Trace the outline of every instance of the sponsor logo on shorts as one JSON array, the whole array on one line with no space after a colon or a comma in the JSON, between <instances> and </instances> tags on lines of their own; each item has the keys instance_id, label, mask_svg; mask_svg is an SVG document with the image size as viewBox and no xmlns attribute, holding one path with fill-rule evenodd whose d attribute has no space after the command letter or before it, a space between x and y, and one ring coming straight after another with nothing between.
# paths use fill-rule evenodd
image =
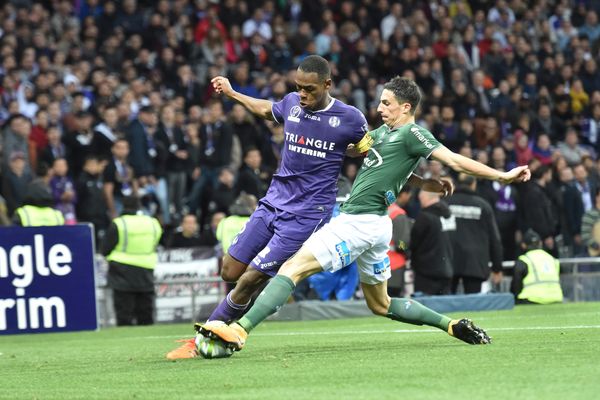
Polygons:
<instances>
[{"instance_id":1,"label":"sponsor logo on shorts","mask_svg":"<svg viewBox=\"0 0 600 400\"><path fill-rule=\"evenodd\" d=\"M373 264L373 270L376 275L384 273L390 268L390 262L389 257L387 257L379 263Z\"/></svg>"},{"instance_id":2,"label":"sponsor logo on shorts","mask_svg":"<svg viewBox=\"0 0 600 400\"><path fill-rule=\"evenodd\" d=\"M262 249L252 261L252 263L262 268L262 261L270 251L270 249L268 246Z\"/></svg>"},{"instance_id":3,"label":"sponsor logo on shorts","mask_svg":"<svg viewBox=\"0 0 600 400\"><path fill-rule=\"evenodd\" d=\"M339 259L342 266L346 266L350 264L351 260L350 252L345 241L335 244L335 248L338 255L338 259Z\"/></svg>"},{"instance_id":4,"label":"sponsor logo on shorts","mask_svg":"<svg viewBox=\"0 0 600 400\"><path fill-rule=\"evenodd\" d=\"M278 264L278 262L276 261L270 261L272 262L262 263L259 265L261 269L264 269L272 267Z\"/></svg>"}]
</instances>

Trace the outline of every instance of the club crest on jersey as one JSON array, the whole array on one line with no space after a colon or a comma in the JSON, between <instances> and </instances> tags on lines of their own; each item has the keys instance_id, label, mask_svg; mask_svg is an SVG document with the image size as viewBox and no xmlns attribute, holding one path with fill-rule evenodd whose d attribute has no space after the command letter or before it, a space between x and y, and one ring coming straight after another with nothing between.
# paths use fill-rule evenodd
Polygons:
<instances>
[{"instance_id":1,"label":"club crest on jersey","mask_svg":"<svg viewBox=\"0 0 600 400\"><path fill-rule=\"evenodd\" d=\"M339 126L341 122L339 117L335 116L331 116L333 117L330 117L328 122L331 127L335 128Z\"/></svg>"},{"instance_id":2,"label":"club crest on jersey","mask_svg":"<svg viewBox=\"0 0 600 400\"><path fill-rule=\"evenodd\" d=\"M288 118L286 118L290 121L298 123L300 121L299 116L301 112L301 107L297 105L295 106L294 106L290 109Z\"/></svg>"}]
</instances>

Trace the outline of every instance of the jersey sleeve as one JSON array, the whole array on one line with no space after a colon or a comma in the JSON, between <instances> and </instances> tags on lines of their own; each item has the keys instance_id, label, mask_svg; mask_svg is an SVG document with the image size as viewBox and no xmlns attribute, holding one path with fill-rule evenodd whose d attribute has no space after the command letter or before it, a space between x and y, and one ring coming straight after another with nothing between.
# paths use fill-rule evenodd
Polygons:
<instances>
[{"instance_id":1,"label":"jersey sleeve","mask_svg":"<svg viewBox=\"0 0 600 400\"><path fill-rule=\"evenodd\" d=\"M427 129L414 125L408 129L409 131L406 136L406 148L407 152L410 156L427 158L432 154L433 150L441 145L438 141Z\"/></svg>"},{"instance_id":2,"label":"jersey sleeve","mask_svg":"<svg viewBox=\"0 0 600 400\"><path fill-rule=\"evenodd\" d=\"M373 140L368 130L368 125L365 117L360 111L356 110L355 115L356 115L355 120L353 126L353 139L352 143L355 144L356 148L359 153L363 153L369 150L373 142Z\"/></svg>"},{"instance_id":3,"label":"jersey sleeve","mask_svg":"<svg viewBox=\"0 0 600 400\"><path fill-rule=\"evenodd\" d=\"M274 118L277 123L283 124L285 118L286 110L288 106L289 97L294 95L294 93L289 93L282 99L278 102L273 102L271 111Z\"/></svg>"}]
</instances>

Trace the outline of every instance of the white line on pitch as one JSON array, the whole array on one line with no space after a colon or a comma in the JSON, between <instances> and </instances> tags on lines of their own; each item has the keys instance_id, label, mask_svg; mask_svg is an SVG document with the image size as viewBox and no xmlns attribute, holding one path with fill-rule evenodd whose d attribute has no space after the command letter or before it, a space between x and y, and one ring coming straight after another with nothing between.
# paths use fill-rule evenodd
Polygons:
<instances>
[{"instance_id":1,"label":"white line on pitch","mask_svg":"<svg viewBox=\"0 0 600 400\"><path fill-rule=\"evenodd\" d=\"M408 333L424 333L439 332L439 329L397 329L395 330L359 330L349 331L345 330L333 331L317 331L293 332L253 333L252 337L282 336L327 335L340 335L373 334ZM490 332L499 331L516 331L537 330L541 331L546 330L564 330L587 329L600 329L600 325L576 325L572 326L545 326L523 327L504 327L485 329ZM178 339L186 335L165 335L163 336L155 336L133 337L128 339Z\"/></svg>"}]
</instances>

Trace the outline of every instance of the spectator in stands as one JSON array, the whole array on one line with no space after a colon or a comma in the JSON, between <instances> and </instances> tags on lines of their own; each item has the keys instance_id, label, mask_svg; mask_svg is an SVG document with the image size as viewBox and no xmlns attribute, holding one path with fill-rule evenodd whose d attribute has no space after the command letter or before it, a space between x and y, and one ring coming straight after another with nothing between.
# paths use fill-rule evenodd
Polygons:
<instances>
[{"instance_id":1,"label":"spectator in stands","mask_svg":"<svg viewBox=\"0 0 600 400\"><path fill-rule=\"evenodd\" d=\"M446 295L451 293L453 273L453 249L450 234L456 230L456 221L446 203L440 200L439 194L420 190L419 195L421 209L415 220L414 224L411 230L410 241L411 266L414 272L414 286L415 294L438 295Z\"/></svg>"},{"instance_id":2,"label":"spectator in stands","mask_svg":"<svg viewBox=\"0 0 600 400\"><path fill-rule=\"evenodd\" d=\"M14 154L19 154L24 162L23 171L27 174L31 174L32 172L29 154L29 137L32 129L31 124L28 118L21 114L15 114L10 117L6 123L2 135L2 150L3 154L2 163L2 169L6 170L10 168L9 164L12 159Z\"/></svg>"},{"instance_id":3,"label":"spectator in stands","mask_svg":"<svg viewBox=\"0 0 600 400\"><path fill-rule=\"evenodd\" d=\"M447 199L450 210L456 222L456 229L449 232L452 241L454 252L453 260L454 270L452 285L452 293L457 293L458 284L462 281L463 290L465 294L482 292L482 283L490 277L490 271L493 284L499 284L502 278L502 248L500 235L492 208L485 200L476 194L477 182L474 177L460 174L458 180L457 188L454 194Z\"/></svg>"},{"instance_id":4,"label":"spectator in stands","mask_svg":"<svg viewBox=\"0 0 600 400\"><path fill-rule=\"evenodd\" d=\"M573 167L573 172L575 180L574 185L575 190L572 193L573 197L565 197L565 209L568 221L572 227L573 240L575 248L574 251L576 254L581 252L583 243L581 237L581 223L584 213L590 210L594 207L595 203L594 195L597 188L593 186L588 178L587 171L582 164L578 164Z\"/></svg>"},{"instance_id":5,"label":"spectator in stands","mask_svg":"<svg viewBox=\"0 0 600 400\"><path fill-rule=\"evenodd\" d=\"M107 106L101 113L101 119L102 121L93 127L94 133L92 147L93 145L93 155L98 157L103 160L108 160L113 157L111 150L113 145L117 138L123 136L123 132L119 132L118 123L119 125L117 108L113 106Z\"/></svg>"},{"instance_id":6,"label":"spectator in stands","mask_svg":"<svg viewBox=\"0 0 600 400\"><path fill-rule=\"evenodd\" d=\"M153 270L157 262L156 247L162 235L162 229L157 219L139 213L141 205L137 196L128 196L123 199L123 213L120 217L113 219L108 229L101 248L101 253L109 261L108 284L113 290L113 301L118 326L131 325L149 325L154 323L154 302L155 292Z\"/></svg>"},{"instance_id":7,"label":"spectator in stands","mask_svg":"<svg viewBox=\"0 0 600 400\"><path fill-rule=\"evenodd\" d=\"M69 169L66 159L62 158L57 158L52 165L53 175L49 183L50 188L54 201L54 208L60 211L63 215L66 224L71 225L77 222L75 210L75 206L78 201L74 183L68 175Z\"/></svg>"},{"instance_id":8,"label":"spectator in stands","mask_svg":"<svg viewBox=\"0 0 600 400\"><path fill-rule=\"evenodd\" d=\"M179 226L172 234L169 239L166 246L168 248L186 248L199 246L200 240L199 227L197 217L193 214L188 214L183 217Z\"/></svg>"},{"instance_id":9,"label":"spectator in stands","mask_svg":"<svg viewBox=\"0 0 600 400\"><path fill-rule=\"evenodd\" d=\"M550 167L546 165L542 165L532 172L532 178L530 182L525 184L522 190L522 207L520 211L521 219L520 224L523 232L528 229L532 229L538 233L542 239L545 248L551 251L555 251L554 237L558 229L558 222L555 216L558 214L553 208L552 200L545 190L546 185L552 180L552 171Z\"/></svg>"},{"instance_id":10,"label":"spectator in stands","mask_svg":"<svg viewBox=\"0 0 600 400\"><path fill-rule=\"evenodd\" d=\"M78 175L82 168L85 157L94 153L93 141L94 137L93 125L94 117L89 111L79 111L75 116L75 129L72 131L67 133L62 137L67 149L67 155L69 158L69 166L72 170L74 175Z\"/></svg>"},{"instance_id":11,"label":"spectator in stands","mask_svg":"<svg viewBox=\"0 0 600 400\"><path fill-rule=\"evenodd\" d=\"M60 158L68 158L69 153L67 148L61 140L61 134L60 129L57 125L52 125L48 127L47 134L48 142L47 146L43 149L39 157L38 163L42 162L48 165L52 165L55 159Z\"/></svg>"},{"instance_id":12,"label":"spectator in stands","mask_svg":"<svg viewBox=\"0 0 600 400\"><path fill-rule=\"evenodd\" d=\"M182 129L176 125L175 120L176 115L174 107L170 105L165 105L161 111L161 116L156 138L168 152L166 163L166 180L168 187L168 205L172 205L172 209L168 208L169 213L174 212L175 216L181 215L183 208L183 197L185 196L187 183L186 170L186 166L189 154L185 143Z\"/></svg>"},{"instance_id":13,"label":"spectator in stands","mask_svg":"<svg viewBox=\"0 0 600 400\"><path fill-rule=\"evenodd\" d=\"M262 170L262 158L259 150L255 148L248 148L243 159L243 164L238 173L237 186L238 191L253 195L257 198L262 198L266 193L270 180L268 174Z\"/></svg>"},{"instance_id":14,"label":"spectator in stands","mask_svg":"<svg viewBox=\"0 0 600 400\"><path fill-rule=\"evenodd\" d=\"M233 131L230 124L224 120L223 107L219 100L212 100L208 106L207 111L204 115L205 118L199 132L200 145L199 164L197 167L199 170L199 176L194 183L188 200L188 204L190 212L195 213L203 201L204 203L203 211L206 215L208 201L207 196L203 193L213 190L217 185L220 170L229 164L231 157L230 152L232 144Z\"/></svg>"},{"instance_id":15,"label":"spectator in stands","mask_svg":"<svg viewBox=\"0 0 600 400\"><path fill-rule=\"evenodd\" d=\"M32 174L26 170L26 157L24 153L18 152L12 152L9 157L9 161L8 168L3 171L2 178L2 195L6 200L6 204L9 215L12 215L14 211L22 205L24 201L25 192L28 185L32 179Z\"/></svg>"},{"instance_id":16,"label":"spectator in stands","mask_svg":"<svg viewBox=\"0 0 600 400\"><path fill-rule=\"evenodd\" d=\"M540 304L559 303L563 301L563 295L560 283L560 266L559 261L542 249L542 241L539 235L533 230L528 230L524 236L522 246L525 251L518 259L515 263L511 285L511 291L515 297L517 303L522 304Z\"/></svg>"},{"instance_id":17,"label":"spectator in stands","mask_svg":"<svg viewBox=\"0 0 600 400\"><path fill-rule=\"evenodd\" d=\"M78 200L76 206L76 211L77 219L81 222L88 222L94 225L96 244L98 248L104 236L105 231L110 221L108 217L106 199L103 191L102 172L103 166L96 156L88 156L84 161L83 169L76 182L75 190Z\"/></svg>"},{"instance_id":18,"label":"spectator in stands","mask_svg":"<svg viewBox=\"0 0 600 400\"><path fill-rule=\"evenodd\" d=\"M129 144L127 140L123 139L117 139L114 143L112 149L112 160L110 160L103 172L103 190L110 218L116 218L122 211L123 204L122 201L125 196L137 195L138 186L133 169L127 162L129 151Z\"/></svg>"},{"instance_id":19,"label":"spectator in stands","mask_svg":"<svg viewBox=\"0 0 600 400\"><path fill-rule=\"evenodd\" d=\"M596 188L594 196L594 207L584 213L581 222L581 240L582 244L588 252L588 254L600 255L600 244L597 240L600 234L600 225L597 224L600 222L600 188Z\"/></svg>"}]
</instances>

